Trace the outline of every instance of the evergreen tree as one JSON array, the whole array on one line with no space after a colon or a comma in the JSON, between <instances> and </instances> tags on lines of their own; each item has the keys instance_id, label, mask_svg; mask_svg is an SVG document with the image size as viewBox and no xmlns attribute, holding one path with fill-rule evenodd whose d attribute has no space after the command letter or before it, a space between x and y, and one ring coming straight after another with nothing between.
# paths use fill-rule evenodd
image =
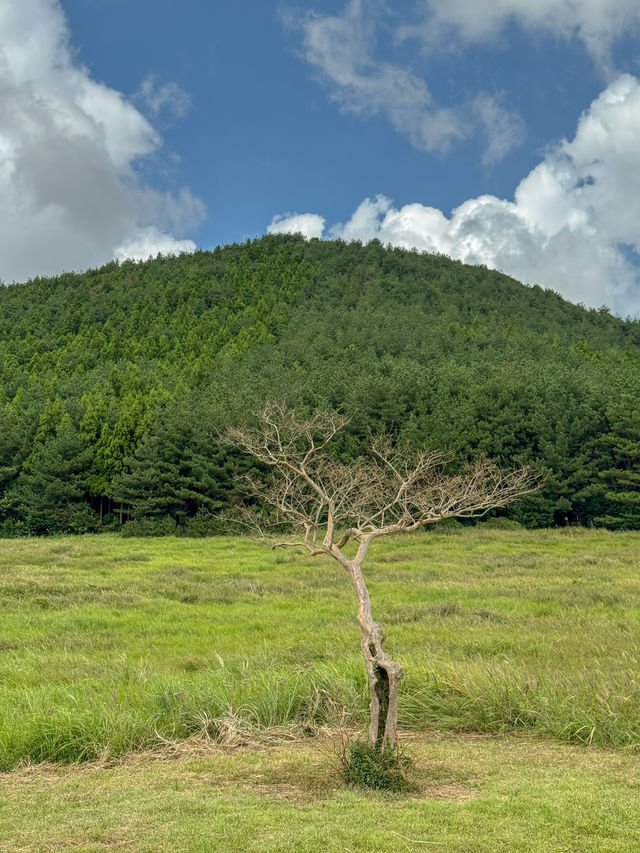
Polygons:
<instances>
[{"instance_id":1,"label":"evergreen tree","mask_svg":"<svg viewBox=\"0 0 640 853\"><path fill-rule=\"evenodd\" d=\"M640 529L640 411L637 400L626 394L617 402L611 405L606 412L610 430L601 439L607 466L597 474L602 484L594 489L594 493L606 500L606 510L602 515L594 517L594 522L611 528L630 529Z\"/></svg>"},{"instance_id":2,"label":"evergreen tree","mask_svg":"<svg viewBox=\"0 0 640 853\"><path fill-rule=\"evenodd\" d=\"M554 293L523 286L499 273L437 256L386 248L376 241L367 244L306 240L292 235L269 235L258 240L182 256L119 264L0 288L0 522L40 531L65 527L61 507L93 506L111 524L116 492L139 518L168 515L182 523L200 509L229 504L236 499L233 473L247 463L220 450L210 432L244 420L266 400L283 400L305 412L329 407L354 414L339 443L345 463L361 454L370 430L389 428L416 446L455 451L457 459L490 456L508 465L529 464L547 476L544 490L508 510L530 526L573 523L631 527L639 525L636 443L640 390L640 323L570 304ZM68 414L82 458L81 473L65 470L73 449L60 450L58 430ZM59 500L53 496L55 476L61 480Z\"/></svg>"},{"instance_id":3,"label":"evergreen tree","mask_svg":"<svg viewBox=\"0 0 640 853\"><path fill-rule=\"evenodd\" d=\"M23 525L25 531L34 534L65 532L84 532L95 528L98 519L86 502L87 485L86 477L91 457L91 453L68 413L64 413L53 433L37 443L31 455L26 461L16 482L6 495L6 505Z\"/></svg>"},{"instance_id":4,"label":"evergreen tree","mask_svg":"<svg viewBox=\"0 0 640 853\"><path fill-rule=\"evenodd\" d=\"M232 488L233 472L224 464L231 451L222 447L206 432L196 427L193 411L183 411L180 417L175 406L156 414L153 425L133 455L124 460L124 470L115 478L113 493L115 499L125 505L127 515L134 519L159 519L169 515L180 526L201 511L213 512L222 508Z\"/></svg>"}]
</instances>

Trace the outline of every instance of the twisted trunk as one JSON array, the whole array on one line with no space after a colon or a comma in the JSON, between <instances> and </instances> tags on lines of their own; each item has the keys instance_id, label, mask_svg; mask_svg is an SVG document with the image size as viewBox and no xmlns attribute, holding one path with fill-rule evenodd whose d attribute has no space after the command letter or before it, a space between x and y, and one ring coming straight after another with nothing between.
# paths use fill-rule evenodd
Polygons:
<instances>
[{"instance_id":1,"label":"twisted trunk","mask_svg":"<svg viewBox=\"0 0 640 853\"><path fill-rule=\"evenodd\" d=\"M380 625L372 619L371 602L361 569L362 560L368 543L362 543L355 559L349 563L348 569L357 594L359 603L358 620L361 631L361 646L368 679L370 695L370 725L368 738L371 745L379 749L395 748L397 739L398 691L403 674L402 667L388 656L382 647L383 637Z\"/></svg>"}]
</instances>

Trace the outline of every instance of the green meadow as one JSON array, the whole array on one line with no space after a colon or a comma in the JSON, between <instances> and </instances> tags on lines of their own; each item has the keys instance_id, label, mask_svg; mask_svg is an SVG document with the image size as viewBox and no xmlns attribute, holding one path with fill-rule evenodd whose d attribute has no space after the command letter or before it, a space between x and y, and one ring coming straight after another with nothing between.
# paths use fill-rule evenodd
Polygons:
<instances>
[{"instance_id":1,"label":"green meadow","mask_svg":"<svg viewBox=\"0 0 640 853\"><path fill-rule=\"evenodd\" d=\"M129 539L113 536L0 541L0 849L4 851L258 851L413 851L429 849L459 853L640 850L640 786L637 769L640 729L639 534L570 529L551 531L499 530L482 527L421 533L374 544L367 572L376 616L386 627L388 647L405 668L401 707L402 743L414 760L415 793L391 796L352 790L339 781L333 743L365 726L368 705L355 616L355 596L345 575L331 562L241 539Z\"/></svg>"},{"instance_id":2,"label":"green meadow","mask_svg":"<svg viewBox=\"0 0 640 853\"><path fill-rule=\"evenodd\" d=\"M257 731L283 726L309 736L322 727L363 726L368 706L355 614L355 596L346 576L328 560L288 551L272 551L263 543L240 539L126 539L111 535L50 539L17 539L0 542L0 770L7 771L23 763L102 760L195 736L221 740L229 730ZM461 531L425 532L374 544L367 572L375 615L385 627L388 648L405 667L400 713L401 728L408 731L526 732L568 742L634 750L640 740L640 534L572 529L552 531L494 530L482 526Z\"/></svg>"},{"instance_id":3,"label":"green meadow","mask_svg":"<svg viewBox=\"0 0 640 853\"><path fill-rule=\"evenodd\" d=\"M9 853L103 853L108 850L135 853L398 853L429 851L440 853L629 853L640 849L640 791L636 756L617 751L582 747L524 736L457 734L432 732L403 738L413 757L419 791L412 795L388 796L349 789L339 781L326 753L313 741L293 741L228 749L191 740L157 752L139 753L117 762L91 762L78 765L36 765L0 775L0 850Z\"/></svg>"}]
</instances>

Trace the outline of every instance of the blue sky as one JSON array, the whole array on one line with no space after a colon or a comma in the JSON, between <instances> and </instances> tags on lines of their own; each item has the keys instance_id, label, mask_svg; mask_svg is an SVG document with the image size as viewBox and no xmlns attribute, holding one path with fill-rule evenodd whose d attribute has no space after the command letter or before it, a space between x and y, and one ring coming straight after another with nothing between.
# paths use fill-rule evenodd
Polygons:
<instances>
[{"instance_id":1,"label":"blue sky","mask_svg":"<svg viewBox=\"0 0 640 853\"><path fill-rule=\"evenodd\" d=\"M408 2L303 0L302 4L248 0L0 0L0 279L6 281L97 265L111 259L209 247L277 230L382 242L449 254L471 263L484 263L592 306L606 304L622 315L640 313L640 101L640 0L419 0Z\"/></svg>"}]
</instances>

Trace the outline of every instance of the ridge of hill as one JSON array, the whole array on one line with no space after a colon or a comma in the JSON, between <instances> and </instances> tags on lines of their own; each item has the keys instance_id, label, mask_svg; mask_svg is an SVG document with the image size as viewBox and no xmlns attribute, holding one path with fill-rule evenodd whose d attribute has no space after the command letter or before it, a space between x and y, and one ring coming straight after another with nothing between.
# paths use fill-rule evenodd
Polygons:
<instances>
[{"instance_id":1,"label":"ridge of hill","mask_svg":"<svg viewBox=\"0 0 640 853\"><path fill-rule=\"evenodd\" d=\"M303 408L332 407L354 413L340 452L355 455L368 428L391 427L412 442L453 450L463 458L483 454L508 464L533 463L547 478L543 491L510 507L509 517L533 526L570 523L640 528L640 323L569 303L551 291L523 285L499 273L438 256L368 244L305 240L298 236L274 235L205 252L119 264L0 288L0 529L5 535L117 528L125 520L130 530L212 530L209 514L237 499L232 475L248 461L219 445L214 433L228 422L244 419L266 398L282 398Z\"/></svg>"}]
</instances>

